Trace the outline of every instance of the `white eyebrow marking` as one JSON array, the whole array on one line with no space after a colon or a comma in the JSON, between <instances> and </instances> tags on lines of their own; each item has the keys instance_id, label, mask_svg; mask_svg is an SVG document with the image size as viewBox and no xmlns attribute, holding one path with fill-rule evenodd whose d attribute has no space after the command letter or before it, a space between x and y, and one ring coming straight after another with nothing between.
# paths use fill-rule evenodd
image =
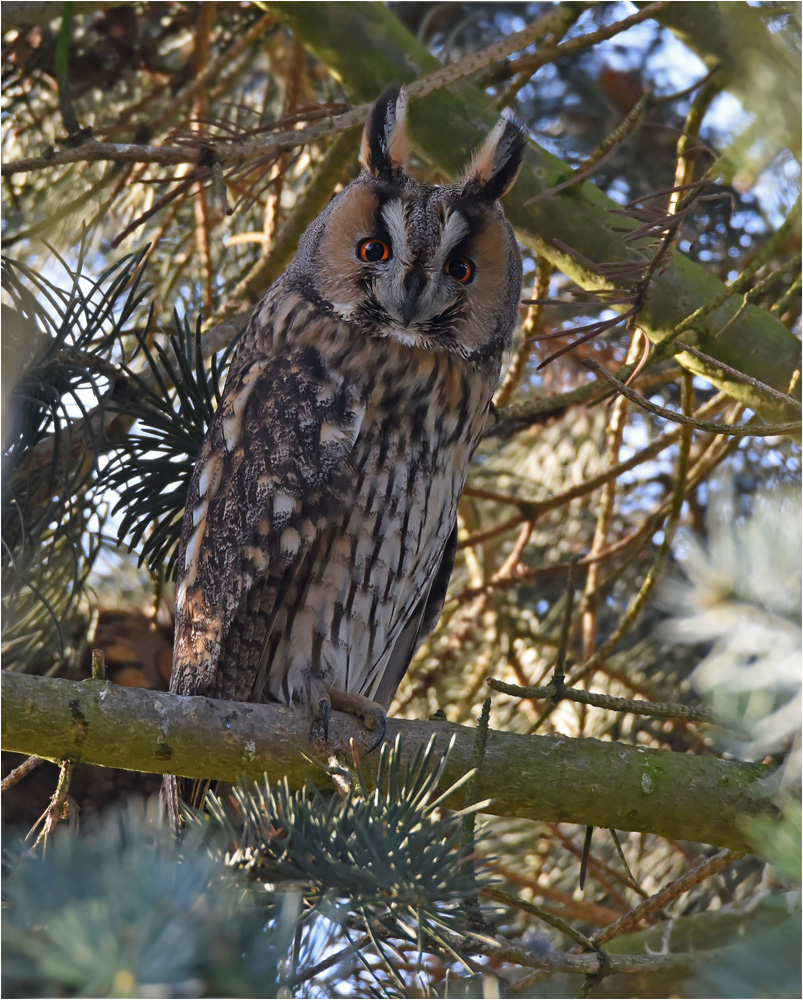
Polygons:
<instances>
[{"instance_id":1,"label":"white eyebrow marking","mask_svg":"<svg viewBox=\"0 0 803 1000\"><path fill-rule=\"evenodd\" d=\"M469 231L469 223L459 211L453 210L449 214L442 232L440 243L435 258L439 262L444 261L454 247Z\"/></svg>"},{"instance_id":2,"label":"white eyebrow marking","mask_svg":"<svg viewBox=\"0 0 803 1000\"><path fill-rule=\"evenodd\" d=\"M397 197L383 204L381 214L391 238L393 255L407 264L409 258L409 250L403 208L401 202Z\"/></svg>"}]
</instances>

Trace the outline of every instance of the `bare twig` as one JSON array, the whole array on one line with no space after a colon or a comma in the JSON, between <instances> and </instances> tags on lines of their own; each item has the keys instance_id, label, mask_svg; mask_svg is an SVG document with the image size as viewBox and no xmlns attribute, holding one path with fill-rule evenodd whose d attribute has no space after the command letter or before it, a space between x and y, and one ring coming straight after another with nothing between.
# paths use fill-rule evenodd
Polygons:
<instances>
[{"instance_id":1,"label":"bare twig","mask_svg":"<svg viewBox=\"0 0 803 1000\"><path fill-rule=\"evenodd\" d=\"M597 584L602 571L602 560L595 559L589 565L581 607L581 618L583 658L587 659L593 654L596 644L598 599L596 593ZM614 512L619 475L609 475L602 487L594 533L589 555L593 557L606 548ZM623 397L615 397L608 429L608 467L616 467L619 463L619 456L629 408ZM627 361L632 364L636 360L638 336L633 334L628 351ZM634 370L628 381L635 375L638 369Z\"/></svg>"},{"instance_id":2,"label":"bare twig","mask_svg":"<svg viewBox=\"0 0 803 1000\"><path fill-rule=\"evenodd\" d=\"M572 687L580 680L591 675L597 667L618 645L621 640L630 630L641 612L660 577L669 554L681 513L686 490L692 434L688 423L682 430L678 459L676 477L663 539L645 579L609 639L580 667L572 673L569 683ZM684 373L683 392L684 410L690 411L692 395L691 377Z\"/></svg>"},{"instance_id":3,"label":"bare twig","mask_svg":"<svg viewBox=\"0 0 803 1000\"><path fill-rule=\"evenodd\" d=\"M547 909L494 886L486 886L483 890L483 896L499 902L522 910L542 920L561 932L587 951L596 952L597 948L594 941L577 930L569 923Z\"/></svg>"},{"instance_id":4,"label":"bare twig","mask_svg":"<svg viewBox=\"0 0 803 1000\"><path fill-rule=\"evenodd\" d=\"M92 649L91 658L91 675L93 680L105 681L106 675L105 652L101 649Z\"/></svg>"},{"instance_id":5,"label":"bare twig","mask_svg":"<svg viewBox=\"0 0 803 1000\"><path fill-rule=\"evenodd\" d=\"M33 847L42 846L43 852L46 851L48 842L59 821L68 815L68 798L70 783L74 767L74 761L64 760L60 764L60 769L57 787L46 810L28 834L26 839L30 838L40 822L44 821L42 829Z\"/></svg>"},{"instance_id":6,"label":"bare twig","mask_svg":"<svg viewBox=\"0 0 803 1000\"><path fill-rule=\"evenodd\" d=\"M589 358L582 361L583 365L615 386L620 393L633 402L652 413L676 423L690 426L700 430L737 437L747 437L752 436L765 437L789 434L800 430L803 425L800 421L771 425L737 424L726 424L713 421L706 421L684 416L666 408L652 403L640 394L620 381L596 361Z\"/></svg>"},{"instance_id":7,"label":"bare twig","mask_svg":"<svg viewBox=\"0 0 803 1000\"><path fill-rule=\"evenodd\" d=\"M708 709L689 706L679 703L654 702L612 696L580 689L564 687L553 682L544 686L527 687L507 683L495 678L489 678L487 682L491 689L517 697L538 700L565 700L580 704L596 707L609 711L659 718L677 718L700 723L726 725Z\"/></svg>"},{"instance_id":8,"label":"bare twig","mask_svg":"<svg viewBox=\"0 0 803 1000\"><path fill-rule=\"evenodd\" d=\"M598 944L604 943L636 927L641 922L662 909L678 897L703 881L744 857L744 852L729 850L723 850L700 864L680 877L608 926L592 935L592 939Z\"/></svg>"},{"instance_id":9,"label":"bare twig","mask_svg":"<svg viewBox=\"0 0 803 1000\"><path fill-rule=\"evenodd\" d=\"M570 559L566 590L564 598L564 608L552 681L552 685L557 693L563 689L565 674L565 665L570 633L574 603L577 558Z\"/></svg>"},{"instance_id":10,"label":"bare twig","mask_svg":"<svg viewBox=\"0 0 803 1000\"><path fill-rule=\"evenodd\" d=\"M533 297L536 301L532 304L520 333L521 339L518 349L505 374L504 380L494 399L494 406L501 408L507 404L524 376L534 340L533 334L540 329L543 316L543 307L540 301L548 295L550 281L554 268L545 258L538 256L536 262L536 275L533 288Z\"/></svg>"},{"instance_id":11,"label":"bare twig","mask_svg":"<svg viewBox=\"0 0 803 1000\"><path fill-rule=\"evenodd\" d=\"M3 779L0 785L0 791L5 791L15 785L43 762L42 758L34 756L29 756L25 761L14 769Z\"/></svg>"}]
</instances>

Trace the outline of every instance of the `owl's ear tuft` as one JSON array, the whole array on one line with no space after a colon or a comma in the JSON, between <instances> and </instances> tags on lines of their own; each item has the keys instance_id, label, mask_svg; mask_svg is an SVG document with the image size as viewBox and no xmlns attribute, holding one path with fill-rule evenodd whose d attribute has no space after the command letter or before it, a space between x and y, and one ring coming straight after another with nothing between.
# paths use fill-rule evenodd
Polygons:
<instances>
[{"instance_id":1,"label":"owl's ear tuft","mask_svg":"<svg viewBox=\"0 0 803 1000\"><path fill-rule=\"evenodd\" d=\"M374 177L388 179L403 169L409 150L406 128L407 105L408 101L406 91L398 86L385 89L373 106L366 122L361 144L360 157L364 166Z\"/></svg>"},{"instance_id":2,"label":"owl's ear tuft","mask_svg":"<svg viewBox=\"0 0 803 1000\"><path fill-rule=\"evenodd\" d=\"M526 138L521 128L502 117L498 122L474 157L463 179L464 189L485 200L494 201L504 196L513 186L520 170L526 145Z\"/></svg>"}]
</instances>

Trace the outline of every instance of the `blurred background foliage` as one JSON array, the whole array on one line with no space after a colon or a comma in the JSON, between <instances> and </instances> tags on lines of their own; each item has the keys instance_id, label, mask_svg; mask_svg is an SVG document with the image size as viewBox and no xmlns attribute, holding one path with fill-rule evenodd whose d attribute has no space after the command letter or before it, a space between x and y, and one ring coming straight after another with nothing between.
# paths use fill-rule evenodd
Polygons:
<instances>
[{"instance_id":1,"label":"blurred background foliage","mask_svg":"<svg viewBox=\"0 0 803 1000\"><path fill-rule=\"evenodd\" d=\"M4 668L76 678L89 674L89 649L104 648L111 680L166 689L171 657L173 558L188 476L245 316L287 262L302 229L355 174L359 131L338 132L331 122L354 98L282 22L282 4L166 3L64 5L3 5L3 422L2 551ZM540 416L503 423L480 447L460 511L460 553L443 618L400 687L393 713L475 723L492 677L525 687L548 682L556 658L571 559L577 559L577 587L568 635L567 674L594 691L631 698L713 705L733 730L495 694L489 719L492 728L616 740L685 752L775 759L782 821L754 829L758 852L687 884L604 946L628 954L704 952L704 962L585 984L597 996L799 996L796 887L799 883L800 605L799 447L789 438L690 433L622 397L571 406L591 358L612 370L640 354L639 336L622 324L542 367L557 345L540 337L613 317L611 309L523 247L526 297L563 301L527 310L497 402L504 417L528 407ZM273 871L281 906L266 919L263 901L234 919L242 884L220 873L237 851L189 841L174 858L139 813L65 835L45 859L14 857L6 973L24 995L264 995L267 981L285 996L571 996L581 987L577 976L537 972L489 950L456 949L416 911L376 915L353 885L338 896ZM569 169L582 169L648 93L660 98L597 166L591 181L621 205L699 178L714 163L709 184L680 229L676 248L727 283L747 275L739 292L800 335L800 237L793 213L800 186L799 4L682 4L539 65L529 56L630 18L643 3L566 4L563 33L484 66L472 79ZM501 905L475 884L484 920L537 956L572 947L564 934L525 908L533 901L589 938L713 855L710 849L648 835L594 833L584 889L577 887L584 830L498 818L484 825L482 878L497 878L522 904ZM557 3L388 3L390 13L446 65L530 25ZM647 365L633 386L655 404L732 424L755 419L749 411L669 361ZM77 767L70 787L72 818L156 787L149 777ZM4 823L31 826L56 783L53 768L43 766L4 794ZM328 826L304 827L310 800L264 792L240 803L308 835L308 852L322 852ZM456 892L464 891L457 847L437 810L416 819L455 864ZM100 970L91 960L105 939L130 933L137 946ZM59 924L33 939L43 895L59 895ZM210 820L245 849L256 830L236 832L221 805ZM728 40L734 63L722 67L721 37L700 29L701 7ZM453 906L431 886L421 890L439 921ZM406 837L377 816L360 820L403 847ZM270 137L313 125L318 131L276 150ZM248 142L248 154L220 165L213 154ZM197 162L172 162L152 149L191 150ZM112 920L107 911L124 886L138 888ZM119 144L116 160L92 160L97 143ZM445 179L418 157L412 168L431 183ZM106 844L102 865L87 877L98 842ZM9 168L35 157L32 169Z\"/></svg>"}]
</instances>

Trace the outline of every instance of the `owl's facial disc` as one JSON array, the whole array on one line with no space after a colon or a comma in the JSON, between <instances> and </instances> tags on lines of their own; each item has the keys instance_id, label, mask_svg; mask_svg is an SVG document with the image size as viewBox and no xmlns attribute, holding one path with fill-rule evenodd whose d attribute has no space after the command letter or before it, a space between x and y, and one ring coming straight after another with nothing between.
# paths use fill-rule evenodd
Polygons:
<instances>
[{"instance_id":1,"label":"owl's facial disc","mask_svg":"<svg viewBox=\"0 0 803 1000\"><path fill-rule=\"evenodd\" d=\"M421 186L378 204L375 220L377 230L386 234L391 248L390 258L376 261L376 266L365 270L366 288L373 303L374 335L393 337L408 346L452 350L455 339L455 324L466 307L464 287L473 281L476 267L468 255L469 223L463 214L446 206L435 189Z\"/></svg>"},{"instance_id":2,"label":"owl's facial disc","mask_svg":"<svg viewBox=\"0 0 803 1000\"><path fill-rule=\"evenodd\" d=\"M364 177L345 190L329 214L314 250L315 289L335 316L372 338L391 338L407 347L472 356L493 341L512 294L509 278L511 252L509 231L498 209L464 195L460 186L436 188L405 178L400 181L367 181Z\"/></svg>"}]
</instances>

